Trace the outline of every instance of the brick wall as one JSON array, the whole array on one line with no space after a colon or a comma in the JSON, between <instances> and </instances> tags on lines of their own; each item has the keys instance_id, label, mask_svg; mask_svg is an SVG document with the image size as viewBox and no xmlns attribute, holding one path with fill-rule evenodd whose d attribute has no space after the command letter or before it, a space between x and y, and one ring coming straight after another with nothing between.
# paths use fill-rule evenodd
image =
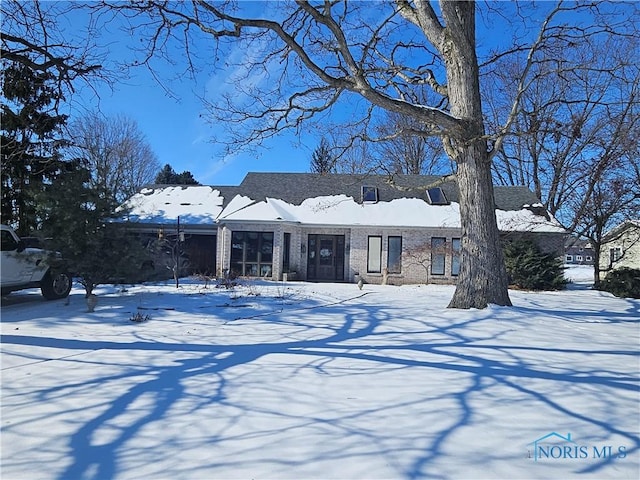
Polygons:
<instances>
[{"instance_id":1,"label":"brick wall","mask_svg":"<svg viewBox=\"0 0 640 480\"><path fill-rule=\"evenodd\" d=\"M393 273L387 274L386 283L393 285L425 283L439 283L450 284L456 282L456 277L451 274L451 240L460 236L459 229L399 229L353 228L351 235L350 266L348 280L356 282L356 273L367 283L380 284L384 282L384 273L367 273L368 241L368 236L382 236L382 265L383 269L387 266L388 258L388 236L402 236L402 246L401 273L397 274ZM446 240L445 275L434 275L430 274L431 260L431 237L444 237Z\"/></svg>"},{"instance_id":2,"label":"brick wall","mask_svg":"<svg viewBox=\"0 0 640 480\"><path fill-rule=\"evenodd\" d=\"M218 228L217 259L218 276L228 267L231 248L231 231L274 232L272 280L282 280L283 241L285 232L291 234L289 279L307 280L307 250L309 234L326 235L345 235L345 244L344 281L355 283L360 277L365 283L378 284L385 283L393 285L434 283L443 284L455 284L458 277L452 274L452 240L460 237L460 230L455 228L401 228L391 229L379 227L353 227L349 228L301 226L285 224L273 225L247 222L234 224ZM564 237L560 235L536 234L503 234L504 239L524 235L533 237L545 251L563 255ZM390 236L402 236L401 273L384 273L388 260L388 240ZM445 238L445 275L435 275L431 273L431 241L433 237ZM381 264L383 272L377 273L367 272L368 249L368 240L369 236L380 236L382 240L382 251Z\"/></svg>"}]
</instances>

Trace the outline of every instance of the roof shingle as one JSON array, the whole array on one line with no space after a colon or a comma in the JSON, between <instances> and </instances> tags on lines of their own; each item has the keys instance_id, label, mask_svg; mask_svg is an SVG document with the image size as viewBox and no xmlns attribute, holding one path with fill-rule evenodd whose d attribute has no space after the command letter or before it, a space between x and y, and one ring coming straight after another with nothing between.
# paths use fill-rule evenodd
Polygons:
<instances>
[{"instance_id":1,"label":"roof shingle","mask_svg":"<svg viewBox=\"0 0 640 480\"><path fill-rule=\"evenodd\" d=\"M360 201L362 186L373 186L378 188L378 201L388 201L401 198L418 198L428 202L426 189L436 184L442 188L448 200L452 202L459 202L459 191L455 181L449 181L439 184L442 177L426 175L395 175L391 177L387 175L359 174L327 174L323 175L314 173L260 173L252 172L247 175L238 187L227 187L236 193L247 196L257 201L261 201L268 197L281 199L298 206L307 198L344 194ZM526 187L514 186L495 186L494 191L495 207L502 210L519 210L525 205L531 205L539 201L533 192ZM233 192L221 192L227 197L226 193Z\"/></svg>"}]
</instances>

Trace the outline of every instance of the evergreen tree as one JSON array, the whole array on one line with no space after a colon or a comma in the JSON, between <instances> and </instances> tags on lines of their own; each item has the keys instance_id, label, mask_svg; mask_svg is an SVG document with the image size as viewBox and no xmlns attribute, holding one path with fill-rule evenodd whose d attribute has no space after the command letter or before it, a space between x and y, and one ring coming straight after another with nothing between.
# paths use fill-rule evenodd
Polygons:
<instances>
[{"instance_id":1,"label":"evergreen tree","mask_svg":"<svg viewBox=\"0 0 640 480\"><path fill-rule=\"evenodd\" d=\"M310 164L311 172L318 173L322 175L336 172L336 160L332 154L331 149L328 142L323 137L318 147L314 150Z\"/></svg>"},{"instance_id":2,"label":"evergreen tree","mask_svg":"<svg viewBox=\"0 0 640 480\"><path fill-rule=\"evenodd\" d=\"M1 108L0 128L2 133L1 158L2 169L1 188L1 222L15 225L20 234L28 234L37 228L39 221L35 200L45 185L55 182L57 175L63 170L62 149L68 145L62 131L67 119L66 115L59 114L59 107L64 104L65 93L74 91L74 85L80 81L90 81L100 75L101 66L96 54L101 49L96 49L89 38L70 45L67 32L61 26L67 14L76 9L72 2L40 2L16 0L4 0L0 2L1 50L0 62Z\"/></svg>"},{"instance_id":3,"label":"evergreen tree","mask_svg":"<svg viewBox=\"0 0 640 480\"><path fill-rule=\"evenodd\" d=\"M156 177L155 182L156 184L165 185L201 185L198 181L197 182L190 171L184 171L178 175L174 170L169 164L165 164L165 166L161 170Z\"/></svg>"},{"instance_id":4,"label":"evergreen tree","mask_svg":"<svg viewBox=\"0 0 640 480\"><path fill-rule=\"evenodd\" d=\"M627 298L633 298L640 299L640 269L634 269L626 267L623 267L609 272L600 286L601 290L607 291L618 297Z\"/></svg>"},{"instance_id":5,"label":"evergreen tree","mask_svg":"<svg viewBox=\"0 0 640 480\"><path fill-rule=\"evenodd\" d=\"M91 187L91 174L81 161L69 162L69 167L54 184L48 185L38 199L40 207L39 212L43 219L42 234L50 238L49 247L60 252L67 263L70 270L85 288L87 296L91 294L96 286L101 284L135 280L140 276L140 269L144 262L148 260L148 253L140 241L126 231L126 225L112 221L117 216L121 216L124 212L117 210L117 206L111 195Z\"/></svg>"},{"instance_id":6,"label":"evergreen tree","mask_svg":"<svg viewBox=\"0 0 640 480\"><path fill-rule=\"evenodd\" d=\"M25 235L36 229L38 224L35 200L46 184L53 182L63 167L61 151L67 144L62 135L62 128L65 124L67 117L56 113L54 106L60 99L51 83L54 77L49 73L36 71L20 63L13 63L4 61L1 80L2 84L1 127L2 136L1 155L2 168L1 181L1 208L2 222L16 225L19 233Z\"/></svg>"},{"instance_id":7,"label":"evergreen tree","mask_svg":"<svg viewBox=\"0 0 640 480\"><path fill-rule=\"evenodd\" d=\"M172 184L176 176L176 174L172 167L168 164L165 165L158 174L155 179L155 183L161 185L168 184Z\"/></svg>"},{"instance_id":8,"label":"evergreen tree","mask_svg":"<svg viewBox=\"0 0 640 480\"><path fill-rule=\"evenodd\" d=\"M510 285L529 290L562 290L566 285L563 266L560 260L556 258L551 254L542 252L537 244L527 239L518 239L507 242L504 247L505 264L507 271Z\"/></svg>"},{"instance_id":9,"label":"evergreen tree","mask_svg":"<svg viewBox=\"0 0 640 480\"><path fill-rule=\"evenodd\" d=\"M183 185L199 185L201 184L197 181L195 179L190 171L183 171L183 172L177 175L176 177L177 181L176 183Z\"/></svg>"}]
</instances>

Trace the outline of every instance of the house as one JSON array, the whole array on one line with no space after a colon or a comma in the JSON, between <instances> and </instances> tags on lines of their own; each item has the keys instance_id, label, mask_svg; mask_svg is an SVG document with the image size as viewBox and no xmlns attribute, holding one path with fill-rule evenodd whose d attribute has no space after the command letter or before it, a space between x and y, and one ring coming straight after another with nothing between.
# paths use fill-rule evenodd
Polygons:
<instances>
[{"instance_id":1,"label":"house","mask_svg":"<svg viewBox=\"0 0 640 480\"><path fill-rule=\"evenodd\" d=\"M600 271L604 273L616 269L624 267L640 269L640 220L628 220L619 224L604 235L600 252Z\"/></svg>"},{"instance_id":2,"label":"house","mask_svg":"<svg viewBox=\"0 0 640 480\"><path fill-rule=\"evenodd\" d=\"M205 249L192 264L193 271L207 271L221 275L228 271L235 275L278 280L284 278L317 281L387 283L454 283L459 272L461 235L457 185L453 181L437 184L441 177L405 175L394 176L378 175L290 173L248 173L239 186L151 186L144 188L128 201L128 220L136 231L153 235L180 231L184 235L186 251L196 252ZM530 236L546 251L563 256L565 231L544 209L530 190L524 187L495 187L496 213L501 234L507 238Z\"/></svg>"},{"instance_id":3,"label":"house","mask_svg":"<svg viewBox=\"0 0 640 480\"><path fill-rule=\"evenodd\" d=\"M594 251L589 241L572 236L568 236L565 245L565 256L564 263L568 265L593 265L594 261Z\"/></svg>"}]
</instances>

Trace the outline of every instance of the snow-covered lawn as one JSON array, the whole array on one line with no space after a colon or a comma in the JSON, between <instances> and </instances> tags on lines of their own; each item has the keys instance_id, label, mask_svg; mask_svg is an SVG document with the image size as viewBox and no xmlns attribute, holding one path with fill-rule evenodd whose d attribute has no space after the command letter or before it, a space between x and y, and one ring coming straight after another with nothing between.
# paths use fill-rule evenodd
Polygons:
<instances>
[{"instance_id":1,"label":"snow-covered lawn","mask_svg":"<svg viewBox=\"0 0 640 480\"><path fill-rule=\"evenodd\" d=\"M621 299L577 285L561 293L510 292L515 307L464 311L446 309L454 288L449 286L386 286L330 284L256 282L225 291L191 279L177 289L169 284L130 287L125 293L109 286L98 289L100 300L94 313L87 313L81 290L75 288L69 302L44 302L36 291L17 292L2 301L2 479L380 479L447 478L456 479L585 478L638 479L640 472L640 301ZM130 320L137 314L150 317L140 324Z\"/></svg>"}]
</instances>

